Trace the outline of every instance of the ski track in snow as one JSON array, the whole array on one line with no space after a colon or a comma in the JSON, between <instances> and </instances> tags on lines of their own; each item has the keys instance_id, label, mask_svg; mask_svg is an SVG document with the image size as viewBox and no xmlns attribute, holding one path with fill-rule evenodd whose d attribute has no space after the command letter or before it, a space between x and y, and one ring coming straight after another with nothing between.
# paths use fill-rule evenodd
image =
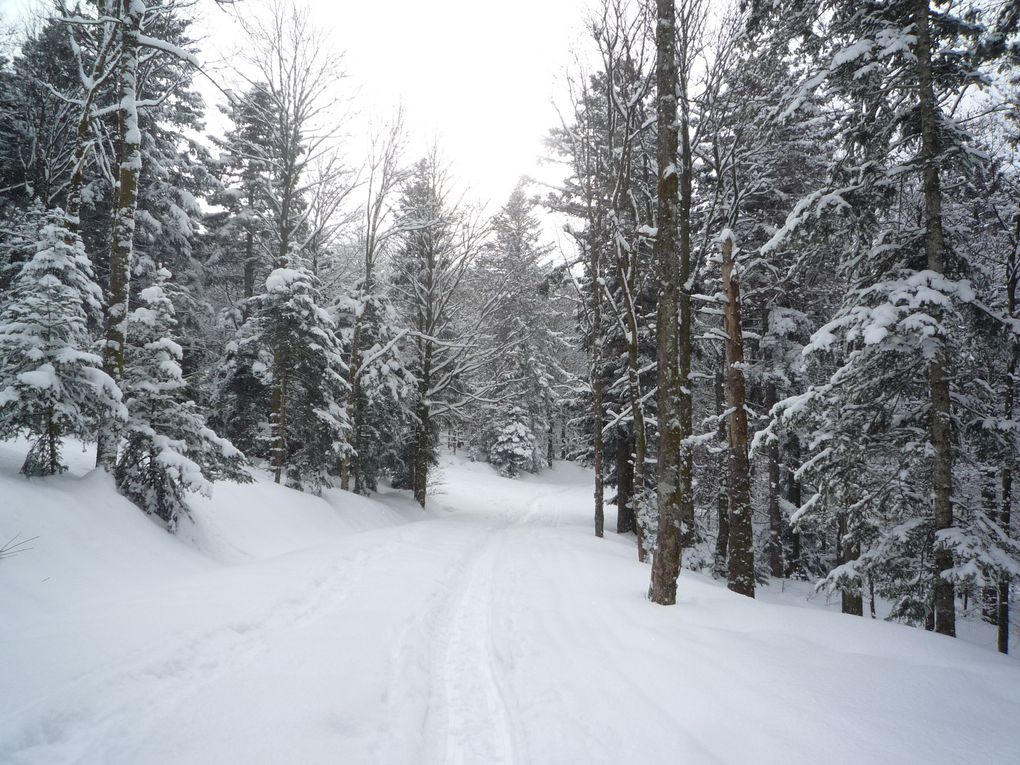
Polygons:
<instances>
[{"instance_id":1,"label":"ski track in snow","mask_svg":"<svg viewBox=\"0 0 1020 765\"><path fill-rule=\"evenodd\" d=\"M679 761L706 765L754 760L762 765L816 763L1003 761L1006 722L1020 712L1020 690L998 676L1016 669L976 649L915 631L801 609L747 602L697 578L686 578L677 610L653 609L643 601L648 569L636 563L632 540L609 533L601 541L591 536L591 478L577 467L513 483L496 478L483 467L464 465L425 515L421 521L354 533L309 535L309 545L281 554L144 581L139 589L105 592L34 616L13 641L14 668L0 667L0 684L17 689L0 707L0 764L169 765L220 763L375 763L382 765L584 765ZM950 705L928 701L949 682L962 700ZM741 720L742 736L732 736L729 717ZM48 670L34 679L32 664ZM158 536L160 545L181 543Z\"/></svg>"},{"instance_id":2,"label":"ski track in snow","mask_svg":"<svg viewBox=\"0 0 1020 765\"><path fill-rule=\"evenodd\" d=\"M470 765L475 762L495 765L526 765L529 761L511 685L506 676L511 651L498 649L494 625L494 610L504 604L494 586L494 572L508 557L505 550L509 537L528 525L550 500L572 489L543 492L529 501L524 513L516 514L512 506L500 508L501 525L488 530L483 545L460 566L441 610L433 640L433 681L427 721L428 754L426 761L438 765ZM552 506L552 525L556 525L560 510Z\"/></svg>"}]
</instances>

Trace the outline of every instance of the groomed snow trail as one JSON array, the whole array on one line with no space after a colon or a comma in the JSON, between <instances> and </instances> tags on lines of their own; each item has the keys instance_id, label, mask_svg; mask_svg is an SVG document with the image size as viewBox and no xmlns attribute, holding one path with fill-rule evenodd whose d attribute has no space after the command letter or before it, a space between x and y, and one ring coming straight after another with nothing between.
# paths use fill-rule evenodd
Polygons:
<instances>
[{"instance_id":1,"label":"groomed snow trail","mask_svg":"<svg viewBox=\"0 0 1020 765\"><path fill-rule=\"evenodd\" d=\"M1012 762L1017 747L1012 725L1020 711L1020 673L1014 660L916 630L787 605L748 601L703 578L684 574L677 608L656 608L643 599L649 569L636 562L632 540L591 535L591 475L571 464L518 482L497 478L486 465L447 464L444 488L425 513L399 512L423 520L354 533L336 531L322 520L321 539L283 554L226 565L211 563L127 511L122 534L152 560L153 574L136 562L117 580L93 570L97 584L31 603L32 590L0 605L16 612L0 636L0 764L378 763L388 765L519 765L668 762L707 763ZM243 511L235 499L208 525L228 534ZM239 497L283 491L258 485ZM116 508L103 522L120 523Z\"/></svg>"}]
</instances>

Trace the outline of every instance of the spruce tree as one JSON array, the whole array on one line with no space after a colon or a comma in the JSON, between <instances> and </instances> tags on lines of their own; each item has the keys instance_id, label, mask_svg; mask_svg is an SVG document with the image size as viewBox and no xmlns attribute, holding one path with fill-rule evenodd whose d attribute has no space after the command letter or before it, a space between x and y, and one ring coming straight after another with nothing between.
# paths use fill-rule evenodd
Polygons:
<instances>
[{"instance_id":1,"label":"spruce tree","mask_svg":"<svg viewBox=\"0 0 1020 765\"><path fill-rule=\"evenodd\" d=\"M305 267L277 268L267 277L264 293L259 296L257 313L254 319L254 340L271 355L271 364L265 373L270 392L268 450L276 483L285 480L290 486L318 491L327 486L338 472L341 461L350 451L348 436L349 425L344 403L350 387L344 377L347 368L334 321L323 307L314 276Z\"/></svg>"},{"instance_id":2,"label":"spruce tree","mask_svg":"<svg viewBox=\"0 0 1020 765\"><path fill-rule=\"evenodd\" d=\"M488 455L490 463L495 466L501 475L512 478L517 477L520 473L534 471L534 454L536 447L536 438L528 422L529 418L525 410L517 406L505 406L496 416L493 423L494 433Z\"/></svg>"},{"instance_id":3,"label":"spruce tree","mask_svg":"<svg viewBox=\"0 0 1020 765\"><path fill-rule=\"evenodd\" d=\"M206 423L205 416L191 396L181 370L183 350L175 336L178 328L168 282L171 273L162 268L154 274L153 284L138 293L139 306L129 315L125 368L122 384L128 416L122 432L124 441L115 468L117 488L142 509L162 520L172 532L181 516L187 514L186 491L210 496L212 480L223 479L246 482L251 479L244 470L244 456L227 440L217 435Z\"/></svg>"},{"instance_id":4,"label":"spruce tree","mask_svg":"<svg viewBox=\"0 0 1020 765\"><path fill-rule=\"evenodd\" d=\"M30 260L23 264L13 282L0 321L0 439L24 433L35 439L21 470L27 475L55 474L65 469L60 460L61 438L66 435L86 436L99 421L122 418L121 393L114 381L101 370L102 359L92 351L93 331L98 326L102 294L94 279L91 265L80 239L70 230L63 210L49 211L37 236L36 251Z\"/></svg>"}]
</instances>

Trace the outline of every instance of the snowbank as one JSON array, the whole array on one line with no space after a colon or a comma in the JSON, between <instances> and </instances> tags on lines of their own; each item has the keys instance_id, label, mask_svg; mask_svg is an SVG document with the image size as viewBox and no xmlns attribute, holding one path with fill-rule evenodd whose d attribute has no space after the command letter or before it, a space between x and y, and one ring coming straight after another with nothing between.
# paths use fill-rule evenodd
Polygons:
<instances>
[{"instance_id":1,"label":"snowbank","mask_svg":"<svg viewBox=\"0 0 1020 765\"><path fill-rule=\"evenodd\" d=\"M194 520L174 538L118 497L104 475L86 472L92 455L76 454L71 475L31 482L15 474L23 450L0 444L0 534L38 535L34 549L0 562L0 603L8 629L0 633L0 763L202 764L213 762L294 763L606 763L902 763L1017 762L1020 671L1013 657L912 628L833 613L806 601L804 588L771 589L753 601L729 592L718 582L684 571L675 608L647 603L648 567L637 562L632 538L593 536L591 474L571 464L511 482L485 465L447 457L427 513L399 492L369 500L334 491L316 499L261 480L250 486L217 485L212 499L194 502Z\"/></svg>"}]
</instances>

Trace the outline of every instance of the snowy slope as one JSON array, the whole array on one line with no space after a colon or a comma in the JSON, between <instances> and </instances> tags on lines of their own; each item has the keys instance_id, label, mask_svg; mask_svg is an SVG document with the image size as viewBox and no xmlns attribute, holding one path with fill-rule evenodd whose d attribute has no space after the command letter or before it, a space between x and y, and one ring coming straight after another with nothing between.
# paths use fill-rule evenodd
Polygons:
<instances>
[{"instance_id":1,"label":"snowy slope","mask_svg":"<svg viewBox=\"0 0 1020 765\"><path fill-rule=\"evenodd\" d=\"M263 482L247 487L218 486L212 500L195 503L195 522L176 540L114 495L105 476L65 477L30 484L16 475L17 450L0 445L0 536L39 534L35 549L0 563L0 604L7 627L0 635L0 762L7 763L715 763L1011 763L1019 761L1020 670L1015 661L967 644L904 627L787 604L774 596L750 602L701 577L683 574L677 608L654 608L643 599L649 571L636 561L631 540L592 537L590 474L570 464L515 483L498 477L484 464L445 464L442 491L425 514L397 494L369 501L336 491L319 500Z\"/></svg>"}]
</instances>

